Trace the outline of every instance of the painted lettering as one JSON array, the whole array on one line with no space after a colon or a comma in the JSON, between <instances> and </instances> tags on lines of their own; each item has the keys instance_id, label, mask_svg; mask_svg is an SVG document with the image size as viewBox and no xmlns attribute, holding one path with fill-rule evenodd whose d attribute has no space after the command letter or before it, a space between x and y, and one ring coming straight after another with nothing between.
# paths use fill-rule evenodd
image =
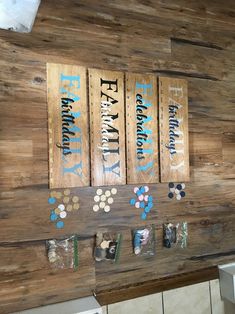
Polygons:
<instances>
[{"instance_id":1,"label":"painted lettering","mask_svg":"<svg viewBox=\"0 0 235 314\"><path fill-rule=\"evenodd\" d=\"M153 141L151 137L152 131L145 126L153 119L148 113L147 109L153 105L147 100L143 98L143 95L152 95L152 84L143 84L136 81L136 90L138 90L138 93L136 93L136 157L138 161L142 163L146 157L153 154ZM145 165L138 165L136 171L146 171L153 166L153 162L150 162Z\"/></svg>"},{"instance_id":2,"label":"painted lettering","mask_svg":"<svg viewBox=\"0 0 235 314\"><path fill-rule=\"evenodd\" d=\"M101 78L100 82L100 86L107 85L108 85L107 91L108 90L113 90L114 92L118 92L118 79L117 79L113 81L108 80L104 80ZM114 90L112 87L112 85L114 85L116 89Z\"/></svg>"},{"instance_id":3,"label":"painted lettering","mask_svg":"<svg viewBox=\"0 0 235 314\"><path fill-rule=\"evenodd\" d=\"M66 75L62 73L60 76L62 87L60 87L61 99L60 105L61 109L61 116L62 126L61 124L62 139L61 143L56 144L57 147L62 150L62 154L61 158L63 167L62 175L71 174L82 176L82 162L80 157L80 163L72 164L71 160L71 156L75 155L82 155L82 133L81 129L77 126L79 117L81 119L81 113L78 109L79 105L79 101L81 100L80 95L76 93L80 88L80 76L74 76Z\"/></svg>"},{"instance_id":4,"label":"painted lettering","mask_svg":"<svg viewBox=\"0 0 235 314\"><path fill-rule=\"evenodd\" d=\"M169 127L169 142L164 146L169 150L171 163L170 164L170 169L173 171L181 171L184 167L184 160L180 159L176 159L177 156L184 154L184 135L182 129L181 131L181 126L183 122L183 118L181 118L180 111L182 107L179 101L172 98L174 96L181 98L183 95L183 88L176 86L169 86L169 90L170 96L168 101Z\"/></svg>"},{"instance_id":5,"label":"painted lettering","mask_svg":"<svg viewBox=\"0 0 235 314\"><path fill-rule=\"evenodd\" d=\"M115 125L115 121L117 121L119 117L119 113L114 111L114 105L118 105L118 100L112 95L114 94L110 95L110 90L113 93L118 93L118 79L114 80L106 80L101 77L100 82L101 89L100 96L101 100L100 107L101 128L100 133L101 131L101 143L99 143L98 147L102 152L102 156L104 164L103 165L103 173L111 173L117 176L120 176L120 160L117 160L117 162L114 162L112 166L110 166L110 161L109 156L117 156L120 154L119 139L119 130Z\"/></svg>"},{"instance_id":6,"label":"painted lettering","mask_svg":"<svg viewBox=\"0 0 235 314\"><path fill-rule=\"evenodd\" d=\"M107 166L107 167L103 165L103 172L111 172L120 177L120 161L117 162L110 167Z\"/></svg>"}]
</instances>

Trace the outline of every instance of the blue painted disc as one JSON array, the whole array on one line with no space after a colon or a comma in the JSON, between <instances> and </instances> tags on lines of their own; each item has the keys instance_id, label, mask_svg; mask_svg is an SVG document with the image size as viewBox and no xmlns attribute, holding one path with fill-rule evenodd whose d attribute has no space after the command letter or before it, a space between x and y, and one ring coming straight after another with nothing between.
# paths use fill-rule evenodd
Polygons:
<instances>
[{"instance_id":1,"label":"blue painted disc","mask_svg":"<svg viewBox=\"0 0 235 314\"><path fill-rule=\"evenodd\" d=\"M148 206L146 206L144 210L146 212L144 213L149 213L151 208Z\"/></svg>"},{"instance_id":2,"label":"blue painted disc","mask_svg":"<svg viewBox=\"0 0 235 314\"><path fill-rule=\"evenodd\" d=\"M141 186L140 189L141 193L145 193L145 187Z\"/></svg>"},{"instance_id":3,"label":"blue painted disc","mask_svg":"<svg viewBox=\"0 0 235 314\"><path fill-rule=\"evenodd\" d=\"M174 188L174 184L175 183L171 182L168 184L169 188Z\"/></svg>"},{"instance_id":4,"label":"blue painted disc","mask_svg":"<svg viewBox=\"0 0 235 314\"><path fill-rule=\"evenodd\" d=\"M130 200L130 205L135 205L136 200L134 198Z\"/></svg>"},{"instance_id":5,"label":"blue painted disc","mask_svg":"<svg viewBox=\"0 0 235 314\"><path fill-rule=\"evenodd\" d=\"M168 197L172 199L174 196L174 195L171 191L168 195Z\"/></svg>"},{"instance_id":6,"label":"blue painted disc","mask_svg":"<svg viewBox=\"0 0 235 314\"><path fill-rule=\"evenodd\" d=\"M56 223L56 227L59 229L63 228L64 226L64 222L63 221L59 221Z\"/></svg>"},{"instance_id":7,"label":"blue painted disc","mask_svg":"<svg viewBox=\"0 0 235 314\"><path fill-rule=\"evenodd\" d=\"M140 196L142 193L139 189L136 193L137 196Z\"/></svg>"},{"instance_id":8,"label":"blue painted disc","mask_svg":"<svg viewBox=\"0 0 235 314\"><path fill-rule=\"evenodd\" d=\"M48 203L50 204L54 204L56 201L57 200L53 197L49 197L51 198L48 198Z\"/></svg>"},{"instance_id":9,"label":"blue painted disc","mask_svg":"<svg viewBox=\"0 0 235 314\"><path fill-rule=\"evenodd\" d=\"M145 208L145 202L140 202L140 208Z\"/></svg>"},{"instance_id":10,"label":"blue painted disc","mask_svg":"<svg viewBox=\"0 0 235 314\"><path fill-rule=\"evenodd\" d=\"M146 220L147 216L148 215L144 212L141 213L141 218L142 220Z\"/></svg>"},{"instance_id":11,"label":"blue painted disc","mask_svg":"<svg viewBox=\"0 0 235 314\"><path fill-rule=\"evenodd\" d=\"M52 221L56 221L58 217L53 211L50 216L50 220Z\"/></svg>"},{"instance_id":12,"label":"blue painted disc","mask_svg":"<svg viewBox=\"0 0 235 314\"><path fill-rule=\"evenodd\" d=\"M150 197L149 195L148 202L152 202L153 201L153 197L151 196Z\"/></svg>"},{"instance_id":13,"label":"blue painted disc","mask_svg":"<svg viewBox=\"0 0 235 314\"><path fill-rule=\"evenodd\" d=\"M181 197L185 197L186 193L183 191L180 192Z\"/></svg>"},{"instance_id":14,"label":"blue painted disc","mask_svg":"<svg viewBox=\"0 0 235 314\"><path fill-rule=\"evenodd\" d=\"M153 206L153 203L151 202L150 203L149 201L148 206L150 210Z\"/></svg>"}]
</instances>

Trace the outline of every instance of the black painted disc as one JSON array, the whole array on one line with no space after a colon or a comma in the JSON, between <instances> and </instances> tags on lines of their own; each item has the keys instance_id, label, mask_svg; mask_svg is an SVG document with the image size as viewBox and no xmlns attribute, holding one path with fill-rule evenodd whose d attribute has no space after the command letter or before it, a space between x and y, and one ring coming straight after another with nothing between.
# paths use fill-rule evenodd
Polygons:
<instances>
[{"instance_id":1,"label":"black painted disc","mask_svg":"<svg viewBox=\"0 0 235 314\"><path fill-rule=\"evenodd\" d=\"M182 185L181 184L177 184L176 188L179 190L182 190Z\"/></svg>"},{"instance_id":2,"label":"black painted disc","mask_svg":"<svg viewBox=\"0 0 235 314\"><path fill-rule=\"evenodd\" d=\"M174 195L171 191L168 195L169 198L173 198L174 196Z\"/></svg>"}]
</instances>

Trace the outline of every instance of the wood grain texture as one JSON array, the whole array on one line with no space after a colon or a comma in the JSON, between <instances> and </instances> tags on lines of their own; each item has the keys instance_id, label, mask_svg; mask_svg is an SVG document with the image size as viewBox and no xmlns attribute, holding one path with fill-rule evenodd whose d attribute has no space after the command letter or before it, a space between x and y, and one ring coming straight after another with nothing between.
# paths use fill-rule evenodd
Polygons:
<instances>
[{"instance_id":1,"label":"wood grain texture","mask_svg":"<svg viewBox=\"0 0 235 314\"><path fill-rule=\"evenodd\" d=\"M97 298L100 304L110 304L132 299L151 294L157 293L171 289L179 288L180 287L198 283L215 279L219 276L218 272L218 268L215 266L209 268L203 269L199 269L196 271L192 271L189 273L186 272L181 274L173 275L166 277L160 278L156 280L152 280L146 281L137 285L130 285L124 286L120 289L116 289L108 290L97 292Z\"/></svg>"},{"instance_id":2,"label":"wood grain texture","mask_svg":"<svg viewBox=\"0 0 235 314\"><path fill-rule=\"evenodd\" d=\"M1 313L17 312L30 307L35 307L52 303L56 303L60 301L82 297L92 293L95 287L95 270L92 255L92 249L93 239L84 240L80 239L78 243L79 255L79 266L77 271L70 269L53 269L48 260L47 253L44 241L20 243L1 247L0 252L1 257L0 262L0 272L1 276L0 289L0 293L1 303L0 307Z\"/></svg>"},{"instance_id":3,"label":"wood grain texture","mask_svg":"<svg viewBox=\"0 0 235 314\"><path fill-rule=\"evenodd\" d=\"M146 223L156 223L158 244L158 250L155 260L134 259L130 252L122 250L121 263L115 268L109 264L95 266L96 270L95 287L105 304L124 299L213 278L217 276L215 264L224 264L234 259L235 189L234 135L235 131L235 95L234 82L235 78L234 1L228 0L225 5L220 0L199 2L180 0L176 3L172 1L116 1L102 0L60 1L48 0L41 3L32 33L28 35L0 30L0 70L0 180L1 198L0 207L1 275L1 298L5 303L0 312L7 313L21 306L25 308L67 299L91 293L90 288L94 283L92 275L93 260L85 259L88 267L80 269L82 288L79 280L69 277L72 282L67 281L64 274L53 277L48 275L42 250L37 250L25 241L43 241L49 238L60 237L74 233L93 237L98 229L124 231L124 248L130 248L129 239L131 228L145 224L140 219L140 211L128 204L133 195L133 185L119 186L109 213L102 211L92 212L96 187L84 187L71 189L72 193L80 196L80 209L66 217L64 229L58 230L49 219L51 209L47 201L49 195L48 184L47 89L46 62L68 64L114 71L123 71L181 78L188 80L190 181L185 187L186 197L180 201L167 199L168 189L167 184L149 184L155 203ZM167 221L189 221L189 237L188 250L176 252L162 250L161 245L161 224ZM40 280L46 279L58 293L54 300L52 291L42 283L42 289L38 288ZM66 279L65 290L71 291L64 295L59 286ZM18 256L17 260L7 259L13 252ZM20 245L26 246L19 255ZM18 270L26 265L25 273Z\"/></svg>"},{"instance_id":4,"label":"wood grain texture","mask_svg":"<svg viewBox=\"0 0 235 314\"><path fill-rule=\"evenodd\" d=\"M159 118L160 140L160 156L161 178L161 182L185 182L189 181L189 169L188 124L188 92L187 83L185 80L163 77L159 77Z\"/></svg>"},{"instance_id":5,"label":"wood grain texture","mask_svg":"<svg viewBox=\"0 0 235 314\"><path fill-rule=\"evenodd\" d=\"M120 254L119 265L111 265L107 268L105 264L96 264L96 286L97 292L108 290L112 282L112 288L118 289L122 284L123 276L125 276L126 285L132 286L141 284L146 281L150 281L155 277L162 278L174 275L196 271L196 270L206 268L206 265L214 266L221 263L225 255L229 261L233 260L235 254L235 250L224 246L222 250L218 249L222 241L226 239L231 239L235 229L226 220L226 230L221 224L213 225L203 222L198 222L194 221L188 225L189 236L187 249L176 248L172 249L163 248L162 240L163 236L162 225L156 226L156 235L157 245L156 256L147 258L145 257L136 256L133 254L131 233L130 230L123 230L123 237L122 250ZM221 233L222 228L223 230L223 240L222 240ZM208 241L210 241L210 246L208 249ZM218 254L219 251L222 255Z\"/></svg>"},{"instance_id":6,"label":"wood grain texture","mask_svg":"<svg viewBox=\"0 0 235 314\"><path fill-rule=\"evenodd\" d=\"M157 84L156 76L143 74L126 73L126 134L127 156L127 184L155 183L159 182L158 140L158 131Z\"/></svg>"},{"instance_id":7,"label":"wood grain texture","mask_svg":"<svg viewBox=\"0 0 235 314\"><path fill-rule=\"evenodd\" d=\"M60 188L84 186L89 186L90 182L89 142L88 125L87 79L86 68L69 65L47 63L47 82L48 104L48 128L49 150L49 184L50 188Z\"/></svg>"},{"instance_id":8,"label":"wood grain texture","mask_svg":"<svg viewBox=\"0 0 235 314\"><path fill-rule=\"evenodd\" d=\"M126 184L125 129L125 123L124 119L125 115L124 110L124 74L120 72L107 71L103 70L89 69L89 84L90 106L90 125L91 147L91 169L92 185L97 186Z\"/></svg>"},{"instance_id":9,"label":"wood grain texture","mask_svg":"<svg viewBox=\"0 0 235 314\"><path fill-rule=\"evenodd\" d=\"M95 203L94 198L97 188L80 188L70 189L71 192L70 197L77 196L80 198L80 210L69 213L65 221L65 228L60 230L55 228L54 223L50 221L50 211L63 201L59 199L56 204L52 205L48 203L49 192L47 188L33 189L21 189L10 192L6 191L1 193L1 200L0 243L46 239L53 237L60 237L72 233L77 233L81 235L88 236L94 235L101 227L109 230L113 228L117 230L145 224L140 218L142 210L134 207L129 204L130 199L134 197L133 185L117 187L117 194L113 196L114 201L111 205L111 210L108 214L103 211L93 212L92 208ZM223 221L224 215L233 221L234 213L231 209L235 205L234 192L235 183L229 181L218 180L221 172L220 166L211 166L205 169L200 164L197 168L201 175L205 175L206 170L212 173L215 183L208 182L208 180L192 183L188 183L185 191L188 196L179 201L167 198L168 188L167 184L159 184L149 185L150 189L149 194L153 196L153 207L148 217L147 223L154 223L160 225L169 219L175 221L184 219L189 222L212 221L213 224L219 221ZM207 198L208 193L213 193L213 197ZM58 189L56 191L64 191Z\"/></svg>"}]
</instances>

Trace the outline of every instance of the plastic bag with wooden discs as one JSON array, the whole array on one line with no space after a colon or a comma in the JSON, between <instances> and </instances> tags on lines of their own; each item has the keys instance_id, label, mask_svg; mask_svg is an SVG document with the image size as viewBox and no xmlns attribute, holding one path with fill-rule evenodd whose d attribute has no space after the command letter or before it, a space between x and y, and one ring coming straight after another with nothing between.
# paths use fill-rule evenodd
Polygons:
<instances>
[{"instance_id":1,"label":"plastic bag with wooden discs","mask_svg":"<svg viewBox=\"0 0 235 314\"><path fill-rule=\"evenodd\" d=\"M65 239L57 240L58 239L47 240L46 243L48 258L52 268L57 269L71 269L71 268L75 270L78 268L78 244L77 237L78 236L74 235L70 237Z\"/></svg>"},{"instance_id":2,"label":"plastic bag with wooden discs","mask_svg":"<svg viewBox=\"0 0 235 314\"><path fill-rule=\"evenodd\" d=\"M94 253L95 260L99 262L102 261L107 260L111 261L116 262L118 261L120 249L121 241L121 234L114 233L108 232L98 232L96 236L96 244L95 248Z\"/></svg>"}]
</instances>

